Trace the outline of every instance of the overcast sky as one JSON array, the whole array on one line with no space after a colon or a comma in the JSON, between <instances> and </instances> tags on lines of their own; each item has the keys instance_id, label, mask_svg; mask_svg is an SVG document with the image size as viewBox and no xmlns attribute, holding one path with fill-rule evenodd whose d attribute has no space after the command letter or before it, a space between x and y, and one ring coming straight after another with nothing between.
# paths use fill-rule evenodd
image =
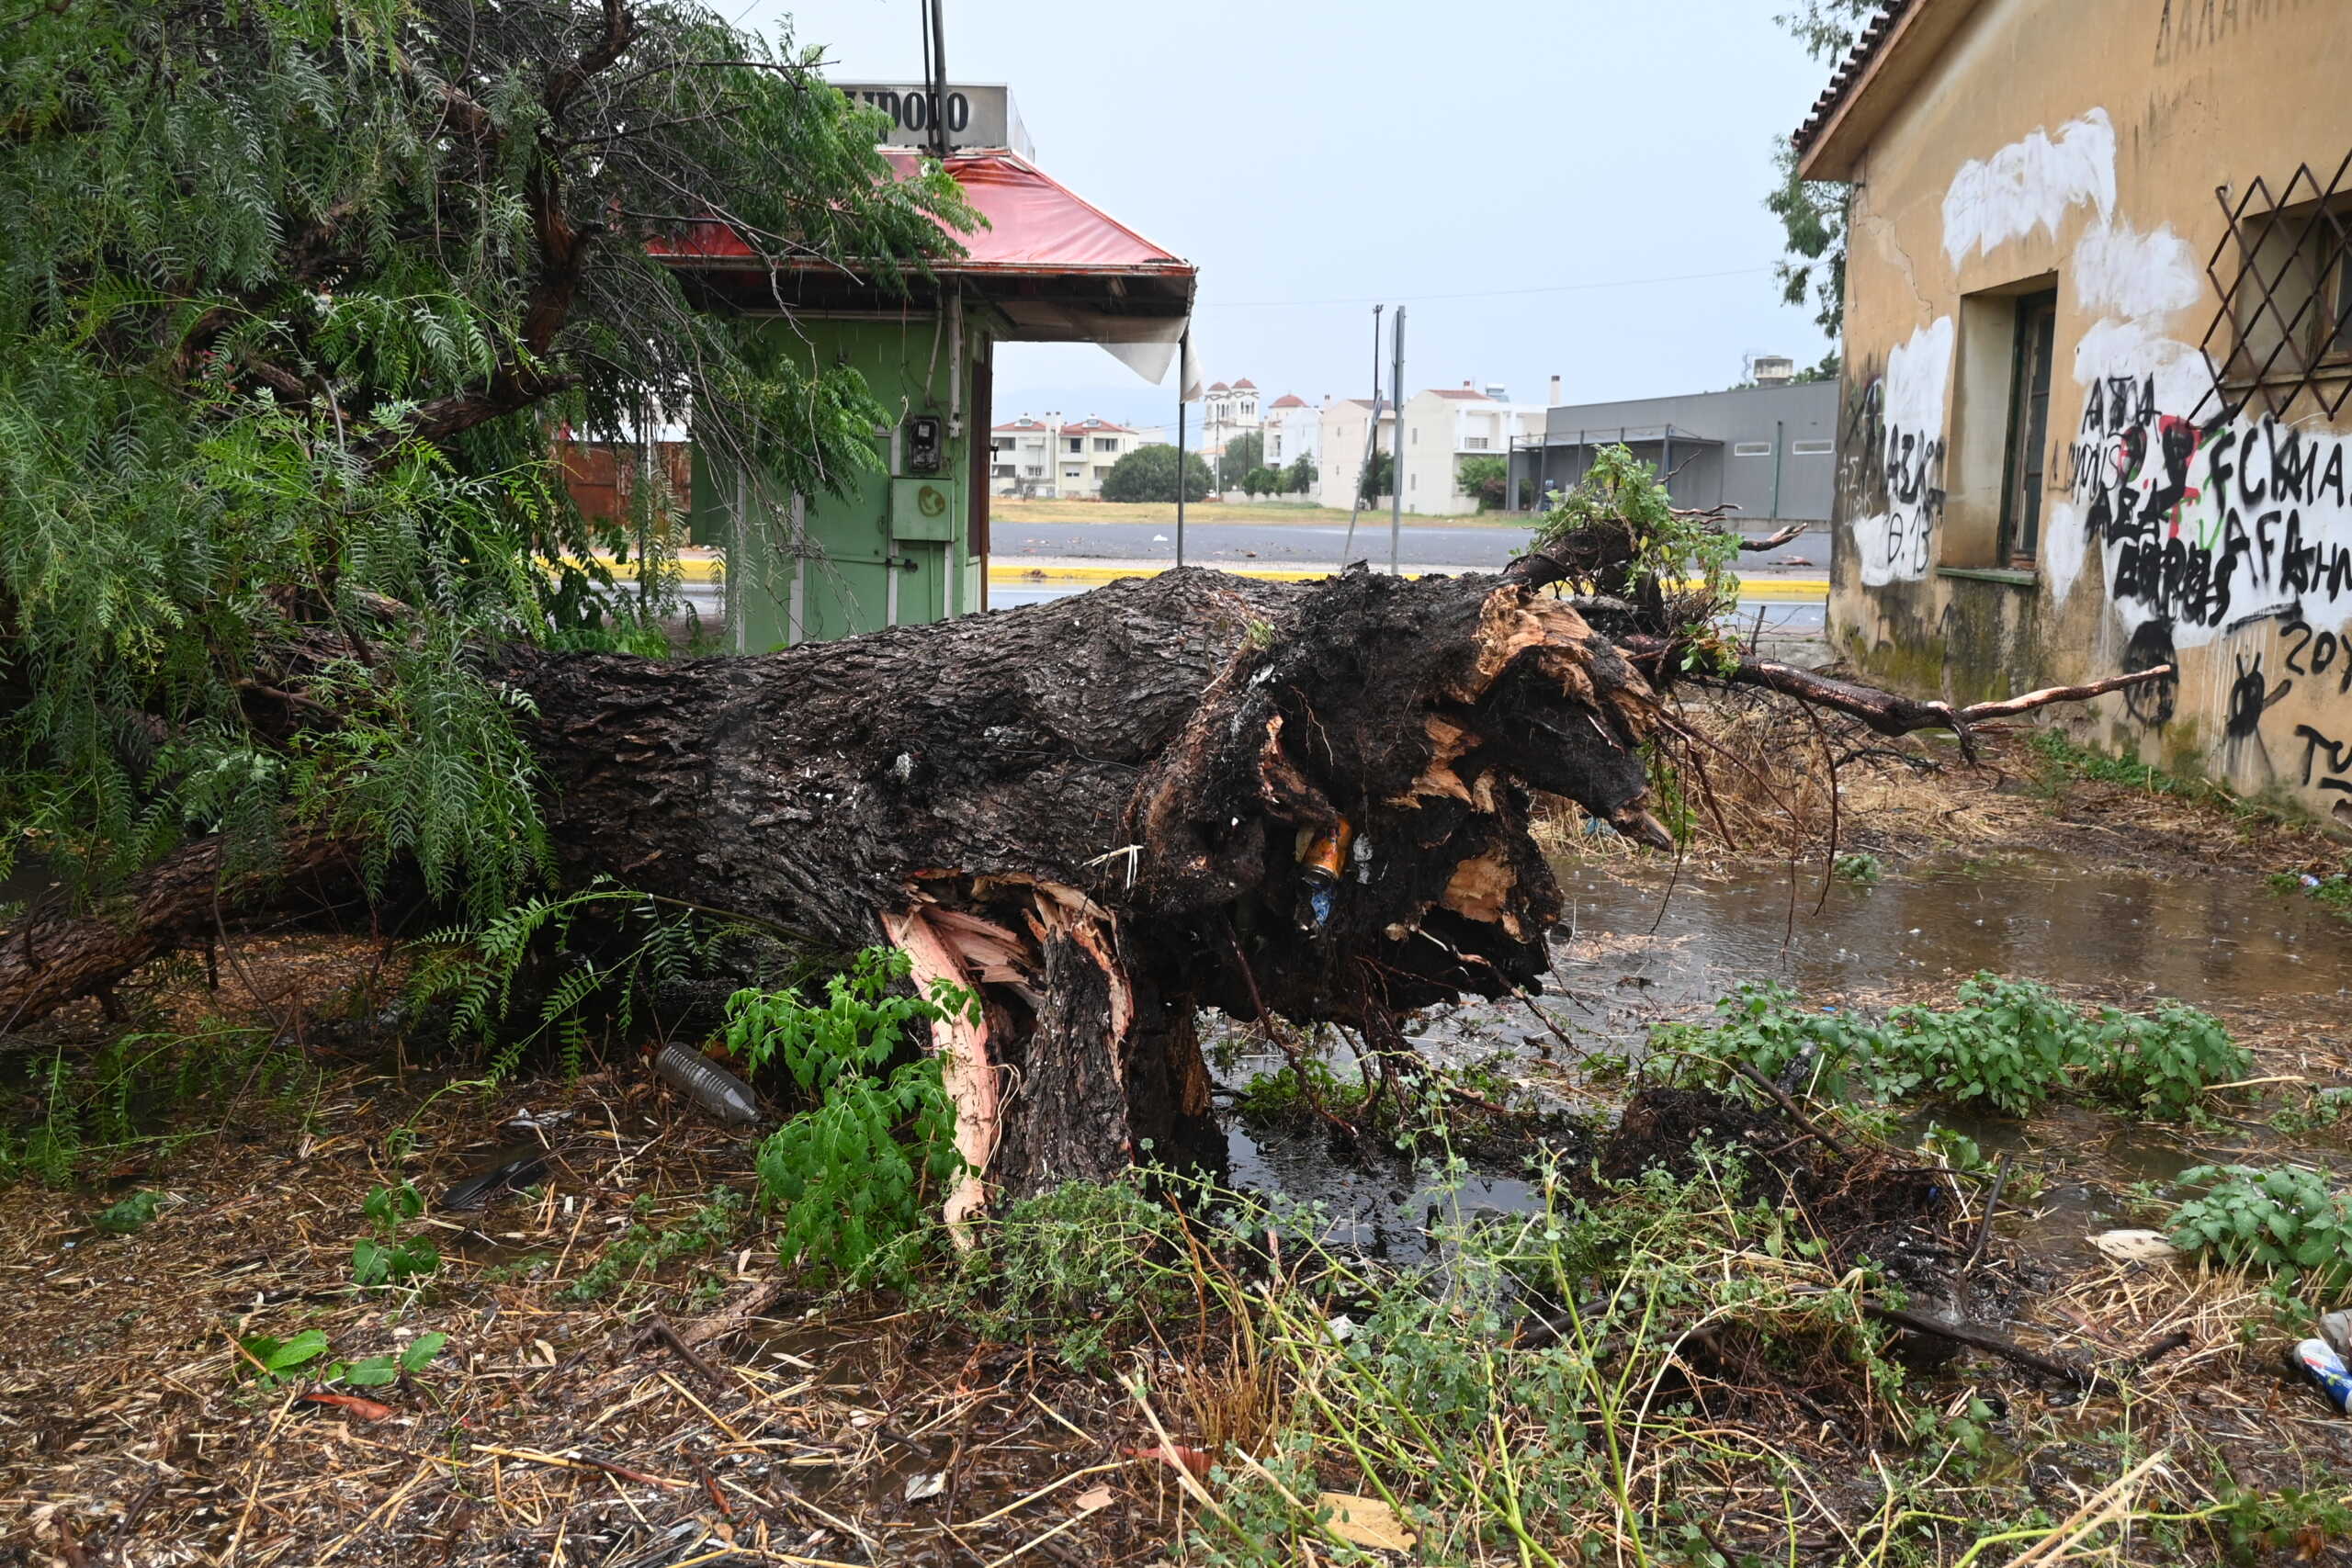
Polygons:
<instances>
[{"instance_id":1,"label":"overcast sky","mask_svg":"<svg viewBox=\"0 0 2352 1568\"><path fill-rule=\"evenodd\" d=\"M1713 389L1737 380L1745 354L1779 352L1811 363L1829 348L1806 310L1780 305L1770 268L1781 251L1779 222L1759 205L1770 184L1770 142L1798 124L1827 74L1771 21L1786 0L1192 0L1166 6L944 0L951 78L1010 84L1045 171L1202 271L1194 336L1206 380L1250 378L1268 394L1363 396L1369 385L1372 301L1406 302L1408 387L1501 381L1516 400L1541 402L1555 373L1570 402ZM1172 418L1173 379L1155 389L1091 345L1008 345L1000 351L995 404L1001 418L1028 409L1155 423ZM824 45L841 80L920 77L919 0L752 0L741 24Z\"/></svg>"}]
</instances>

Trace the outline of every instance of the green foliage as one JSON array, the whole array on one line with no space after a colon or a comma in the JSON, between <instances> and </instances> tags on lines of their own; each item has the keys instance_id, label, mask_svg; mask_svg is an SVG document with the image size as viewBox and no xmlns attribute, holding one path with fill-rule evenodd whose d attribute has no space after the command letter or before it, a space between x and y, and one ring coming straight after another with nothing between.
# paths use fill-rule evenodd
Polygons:
<instances>
[{"instance_id":1,"label":"green foliage","mask_svg":"<svg viewBox=\"0 0 2352 1568\"><path fill-rule=\"evenodd\" d=\"M0 657L11 692L0 716L0 876L28 852L89 895L198 835L226 834L231 873L277 864L290 825L319 822L366 839L371 874L401 858L481 919L543 874L547 850L514 698L480 651L502 640L642 649L660 646L676 501L659 482L630 486L635 512L604 523L579 514L550 457L552 433L620 442L650 406L690 407L704 446L761 462L781 497L832 491L875 467L877 408L855 371L763 346L723 316L699 310L653 251L713 216L757 252L848 260L898 281L954 247L937 220L970 220L943 170L899 178L876 150L878 118L814 78L814 55L775 49L687 0L633 6L618 55L575 69L606 21L594 0L482 10L469 0L96 0L28 8L5 24L0 243ZM597 552L629 558L654 592L614 581Z\"/></svg>"},{"instance_id":2,"label":"green foliage","mask_svg":"<svg viewBox=\"0 0 2352 1568\"><path fill-rule=\"evenodd\" d=\"M1499 456L1478 456L1462 458L1458 467L1456 481L1459 489L1468 496L1481 512L1504 509L1507 502L1508 461Z\"/></svg>"},{"instance_id":3,"label":"green foliage","mask_svg":"<svg viewBox=\"0 0 2352 1568\"><path fill-rule=\"evenodd\" d=\"M1370 1097L1370 1087L1359 1078L1341 1079L1323 1060L1308 1057L1277 1070L1254 1074L1243 1087L1235 1110L1246 1120L1265 1123L1297 1122L1311 1116L1316 1107L1344 1116L1364 1105Z\"/></svg>"},{"instance_id":4,"label":"green foliage","mask_svg":"<svg viewBox=\"0 0 2352 1568\"><path fill-rule=\"evenodd\" d=\"M960 1016L978 1020L978 998L942 981L929 997L889 993L910 972L904 953L876 948L860 954L848 971L830 978L820 1002L805 1001L797 992L741 991L729 1000L726 1043L756 1070L773 1062L782 1065L808 1104L763 1141L756 1163L763 1199L785 1208L779 1255L848 1281L901 1281L932 1230L928 1213L965 1168L954 1142L955 1116L943 1087L941 1059L932 1053L909 1054L909 1027Z\"/></svg>"},{"instance_id":5,"label":"green foliage","mask_svg":"<svg viewBox=\"0 0 2352 1568\"><path fill-rule=\"evenodd\" d=\"M238 1341L247 1359L238 1361L239 1376L249 1376L265 1388L315 1377L320 1383L342 1382L354 1387L381 1386L425 1370L447 1345L447 1336L437 1332L420 1335L399 1353L363 1358L348 1361L327 1361L331 1343L325 1332L311 1328L282 1341L269 1336L254 1336Z\"/></svg>"},{"instance_id":6,"label":"green foliage","mask_svg":"<svg viewBox=\"0 0 2352 1568\"><path fill-rule=\"evenodd\" d=\"M1876 855L1866 853L1851 853L1838 857L1833 866L1834 874L1839 878L1860 885L1873 885L1881 881L1883 875L1883 863Z\"/></svg>"},{"instance_id":7,"label":"green foliage","mask_svg":"<svg viewBox=\"0 0 2352 1568\"><path fill-rule=\"evenodd\" d=\"M1140 446L1120 457L1102 479L1102 499L1116 502L1172 502L1177 500L1177 448L1162 443ZM1207 464L1196 452L1183 454L1184 498L1188 502L1204 500L1210 492L1213 479Z\"/></svg>"},{"instance_id":8,"label":"green foliage","mask_svg":"<svg viewBox=\"0 0 2352 1568\"><path fill-rule=\"evenodd\" d=\"M130 1235L153 1221L159 1213L162 1194L143 1190L119 1201L94 1215L90 1224L97 1230L107 1235Z\"/></svg>"},{"instance_id":9,"label":"green foliage","mask_svg":"<svg viewBox=\"0 0 2352 1568\"><path fill-rule=\"evenodd\" d=\"M1738 537L1702 516L1677 516L1665 484L1653 468L1621 444L1597 448L1590 467L1536 524L1531 548L1547 548L1579 534L1624 536L1634 558L1624 570L1635 580L1650 579L1671 590L1686 579L1698 581L1710 602L1726 604L1736 599Z\"/></svg>"},{"instance_id":10,"label":"green foliage","mask_svg":"<svg viewBox=\"0 0 2352 1568\"><path fill-rule=\"evenodd\" d=\"M1251 468L1242 474L1238 482L1245 494L1251 497L1276 494L1283 485L1282 476L1277 470L1261 465Z\"/></svg>"},{"instance_id":11,"label":"green foliage","mask_svg":"<svg viewBox=\"0 0 2352 1568\"><path fill-rule=\"evenodd\" d=\"M1870 1097L1898 1100L1928 1096L2023 1117L2057 1094L2080 1092L2149 1117L2177 1120L2192 1112L2211 1087L2245 1077L2252 1059L2210 1015L2170 1002L2147 1014L2108 1009L2089 1018L2039 984L1980 974L1958 987L1953 1008L1894 1008L1880 1026L1838 1012L1804 1010L1792 992L1774 985L1749 985L1717 1004L1718 1022L1705 1030L1668 1025L1655 1035L1653 1047L1685 1076L1719 1084L1733 1082L1724 1066L1741 1061L1770 1079L1802 1063L1801 1090L1840 1101Z\"/></svg>"},{"instance_id":12,"label":"green foliage","mask_svg":"<svg viewBox=\"0 0 2352 1568\"><path fill-rule=\"evenodd\" d=\"M1217 459L1216 470L1221 487L1243 485L1245 476L1265 467L1263 436L1256 432L1247 432L1228 439Z\"/></svg>"},{"instance_id":13,"label":"green foliage","mask_svg":"<svg viewBox=\"0 0 2352 1568\"><path fill-rule=\"evenodd\" d=\"M978 1228L974 1247L959 1256L956 1270L939 1288L939 1304L986 1338L1014 1343L1048 1343L1067 1365L1082 1371L1102 1368L1115 1349L1198 1310L1193 1275L1180 1261L1185 1257L1181 1222L1169 1207L1147 1192L1142 1173L1130 1172L1109 1183L1072 1182L1008 1205L1001 1216Z\"/></svg>"},{"instance_id":14,"label":"green foliage","mask_svg":"<svg viewBox=\"0 0 2352 1568\"><path fill-rule=\"evenodd\" d=\"M639 1008L658 989L706 972L719 944L749 931L741 921L599 879L569 896L528 897L478 923L453 927L428 935L409 988L413 1001L448 1000L453 1034L487 1043L503 1034L488 1076L492 1082L503 1080L531 1046L551 1038L558 1045L567 1077L577 1077L584 1065L591 1010L601 1010L615 1032L627 1036L637 1021ZM536 1012L516 1018L514 988L532 960L560 954L564 966L537 999ZM599 925L605 939L589 947L571 942L572 931L583 919Z\"/></svg>"},{"instance_id":15,"label":"green foliage","mask_svg":"<svg viewBox=\"0 0 2352 1568\"><path fill-rule=\"evenodd\" d=\"M1810 294L1815 305L1815 321L1834 344L1841 335L1845 284L1849 187L1840 182L1805 182L1798 176L1796 149L1786 138L1776 138L1771 148L1777 181L1764 206L1783 222L1787 254L1775 268L1784 303L1802 307ZM1853 47L1861 23L1879 7L1880 0L1801 0L1798 10L1776 16L1775 22L1801 42L1814 59L1830 66L1840 62ZM1820 378L1817 373L1799 379Z\"/></svg>"},{"instance_id":16,"label":"green foliage","mask_svg":"<svg viewBox=\"0 0 2352 1568\"><path fill-rule=\"evenodd\" d=\"M2055 728L2035 730L2028 744L2043 760L2041 785L2052 795L2065 779L2078 779L2175 797L2198 805L2215 807L2237 818L2240 825L2248 828L2283 823L2286 819L2279 812L2245 800L2221 785L2203 779L2181 777L2135 759L2113 756L2075 742Z\"/></svg>"},{"instance_id":17,"label":"green foliage","mask_svg":"<svg viewBox=\"0 0 2352 1568\"><path fill-rule=\"evenodd\" d=\"M680 1224L656 1226L635 1221L607 1246L596 1263L563 1290L564 1297L577 1301L601 1300L647 1270L655 1269L674 1258L711 1253L726 1247L743 1230L748 1204L742 1195L728 1189L715 1190L707 1201Z\"/></svg>"},{"instance_id":18,"label":"green foliage","mask_svg":"<svg viewBox=\"0 0 2352 1568\"><path fill-rule=\"evenodd\" d=\"M2308 1276L2314 1289L2335 1290L2352 1281L2352 1202L2319 1172L2301 1168L2261 1168L2239 1165L2199 1167L2182 1173L2183 1184L2213 1183L2207 1192L2180 1205L2165 1227L2173 1243L2186 1251L2210 1250L2225 1263Z\"/></svg>"},{"instance_id":19,"label":"green foliage","mask_svg":"<svg viewBox=\"0 0 2352 1568\"><path fill-rule=\"evenodd\" d=\"M1376 449L1362 472L1357 489L1357 498L1363 505L1369 506L1392 493L1394 485L1394 457L1390 451L1384 447Z\"/></svg>"},{"instance_id":20,"label":"green foliage","mask_svg":"<svg viewBox=\"0 0 2352 1568\"><path fill-rule=\"evenodd\" d=\"M66 1187L89 1166L134 1148L172 1145L212 1131L198 1113L225 1115L233 1102L269 1102L289 1111L316 1089L321 1073L296 1044L279 1040L275 1030L241 1027L209 1020L186 1032L137 1030L107 1041L94 1051L69 1054L62 1046L32 1061L28 1081L12 1092L0 1093L0 1185L28 1177L52 1187Z\"/></svg>"},{"instance_id":21,"label":"green foliage","mask_svg":"<svg viewBox=\"0 0 2352 1568\"><path fill-rule=\"evenodd\" d=\"M1319 476L1317 465L1305 456L1300 456L1282 471L1282 489L1284 493L1305 494L1310 491L1318 480Z\"/></svg>"},{"instance_id":22,"label":"green foliage","mask_svg":"<svg viewBox=\"0 0 2352 1568\"><path fill-rule=\"evenodd\" d=\"M2340 919L2352 919L2352 873L2337 871L2323 876L2316 874L2284 872L2274 874L2267 879L2271 887L2281 894L2307 897Z\"/></svg>"},{"instance_id":23,"label":"green foliage","mask_svg":"<svg viewBox=\"0 0 2352 1568\"><path fill-rule=\"evenodd\" d=\"M425 1236L414 1235L403 1238L400 1233L403 1224L420 1218L424 1209L424 1201L413 1184L404 1182L396 1188L379 1187L371 1190L362 1209L375 1233L354 1243L352 1265L354 1282L363 1288L403 1283L430 1275L439 1269L441 1259L435 1243Z\"/></svg>"}]
</instances>

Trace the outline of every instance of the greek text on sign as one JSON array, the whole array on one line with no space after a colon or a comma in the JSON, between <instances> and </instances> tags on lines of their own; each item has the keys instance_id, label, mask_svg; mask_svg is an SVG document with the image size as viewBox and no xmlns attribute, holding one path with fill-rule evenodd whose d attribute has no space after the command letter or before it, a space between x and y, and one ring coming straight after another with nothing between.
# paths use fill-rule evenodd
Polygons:
<instances>
[{"instance_id":1,"label":"greek text on sign","mask_svg":"<svg viewBox=\"0 0 2352 1568\"><path fill-rule=\"evenodd\" d=\"M1034 151L1006 85L950 85L942 98L940 111L951 149L1007 148L1034 160ZM832 84L859 105L880 109L891 118L883 141L886 145L921 147L931 145L931 96L922 85L912 83L836 83Z\"/></svg>"}]
</instances>

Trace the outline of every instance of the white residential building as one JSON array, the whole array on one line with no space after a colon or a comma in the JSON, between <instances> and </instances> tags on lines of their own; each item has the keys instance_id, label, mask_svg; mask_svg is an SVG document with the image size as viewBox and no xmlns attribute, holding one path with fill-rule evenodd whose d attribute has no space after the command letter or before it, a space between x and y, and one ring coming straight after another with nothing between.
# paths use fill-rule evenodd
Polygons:
<instances>
[{"instance_id":1,"label":"white residential building","mask_svg":"<svg viewBox=\"0 0 2352 1568\"><path fill-rule=\"evenodd\" d=\"M1405 404L1404 510L1425 514L1458 514L1475 510L1476 502L1458 487L1459 466L1467 457L1492 457L1509 460L1514 437L1543 436L1547 411L1544 407L1508 402L1499 385L1480 389L1466 381L1459 388L1428 389L1409 398ZM1356 432L1360 453L1362 430L1360 423Z\"/></svg>"},{"instance_id":2,"label":"white residential building","mask_svg":"<svg viewBox=\"0 0 2352 1568\"><path fill-rule=\"evenodd\" d=\"M1098 496L1112 467L1128 452L1150 443L1153 433L1136 430L1094 416L1069 423L1025 416L992 428L991 489L995 493L1065 499L1087 499Z\"/></svg>"},{"instance_id":3,"label":"white residential building","mask_svg":"<svg viewBox=\"0 0 2352 1568\"><path fill-rule=\"evenodd\" d=\"M1345 510L1352 506L1364 467L1367 426L1373 417L1374 402L1367 399L1347 399L1328 402L1319 412L1318 446L1324 458L1318 463L1318 480L1314 493L1319 505ZM1378 449L1385 452L1391 448L1395 421L1395 406L1383 400L1378 412Z\"/></svg>"},{"instance_id":4,"label":"white residential building","mask_svg":"<svg viewBox=\"0 0 2352 1568\"><path fill-rule=\"evenodd\" d=\"M1303 457L1319 470L1321 466L1321 424L1323 411L1291 394L1285 394L1266 407L1262 427L1266 464L1276 469L1284 469Z\"/></svg>"}]
</instances>

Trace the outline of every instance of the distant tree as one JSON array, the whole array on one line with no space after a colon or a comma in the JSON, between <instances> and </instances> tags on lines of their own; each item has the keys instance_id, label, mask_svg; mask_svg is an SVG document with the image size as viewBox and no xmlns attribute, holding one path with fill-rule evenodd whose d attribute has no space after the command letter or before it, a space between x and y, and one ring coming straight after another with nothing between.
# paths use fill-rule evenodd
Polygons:
<instances>
[{"instance_id":1,"label":"distant tree","mask_svg":"<svg viewBox=\"0 0 2352 1568\"><path fill-rule=\"evenodd\" d=\"M1300 456L1283 472L1283 489L1287 493L1306 494L1318 480L1317 467L1305 456Z\"/></svg>"},{"instance_id":2,"label":"distant tree","mask_svg":"<svg viewBox=\"0 0 2352 1568\"><path fill-rule=\"evenodd\" d=\"M1496 455L1463 458L1458 470L1457 482L1459 489L1474 501L1481 511L1502 509L1506 502L1508 489L1508 465L1506 459Z\"/></svg>"},{"instance_id":3,"label":"distant tree","mask_svg":"<svg viewBox=\"0 0 2352 1568\"><path fill-rule=\"evenodd\" d=\"M1102 499L1116 502L1173 502L1177 498L1177 449L1170 445L1158 444L1141 446L1121 457L1103 479ZM1184 453L1184 491L1186 501L1203 501L1211 491L1211 476L1207 464L1197 453Z\"/></svg>"},{"instance_id":4,"label":"distant tree","mask_svg":"<svg viewBox=\"0 0 2352 1568\"><path fill-rule=\"evenodd\" d=\"M1251 433L1237 436L1228 441L1220 458L1218 473L1224 485L1238 485L1250 471L1264 466L1264 443L1261 435Z\"/></svg>"},{"instance_id":5,"label":"distant tree","mask_svg":"<svg viewBox=\"0 0 2352 1568\"><path fill-rule=\"evenodd\" d=\"M1393 486L1394 461L1392 454L1385 450L1377 450L1363 473L1358 489L1360 498L1366 505L1389 493Z\"/></svg>"},{"instance_id":6,"label":"distant tree","mask_svg":"<svg viewBox=\"0 0 2352 1568\"><path fill-rule=\"evenodd\" d=\"M1777 183L1763 205L1783 221L1787 255L1776 265L1775 274L1784 302L1794 305L1815 304L1816 323L1835 341L1841 333L1844 301L1849 186L1836 182L1809 182L1799 178L1795 146L1785 138L1777 140L1772 152ZM1834 65L1852 51L1862 23L1880 8L1878 0L1801 0L1801 8L1775 17L1817 61Z\"/></svg>"},{"instance_id":7,"label":"distant tree","mask_svg":"<svg viewBox=\"0 0 2352 1568\"><path fill-rule=\"evenodd\" d=\"M1246 495L1252 497L1280 493L1283 481L1283 475L1278 470L1262 465L1246 471L1239 482Z\"/></svg>"},{"instance_id":8,"label":"distant tree","mask_svg":"<svg viewBox=\"0 0 2352 1568\"><path fill-rule=\"evenodd\" d=\"M1841 357L1838 350L1833 347L1816 365L1801 368L1792 376L1792 382L1799 384L1838 380L1841 372Z\"/></svg>"}]
</instances>

